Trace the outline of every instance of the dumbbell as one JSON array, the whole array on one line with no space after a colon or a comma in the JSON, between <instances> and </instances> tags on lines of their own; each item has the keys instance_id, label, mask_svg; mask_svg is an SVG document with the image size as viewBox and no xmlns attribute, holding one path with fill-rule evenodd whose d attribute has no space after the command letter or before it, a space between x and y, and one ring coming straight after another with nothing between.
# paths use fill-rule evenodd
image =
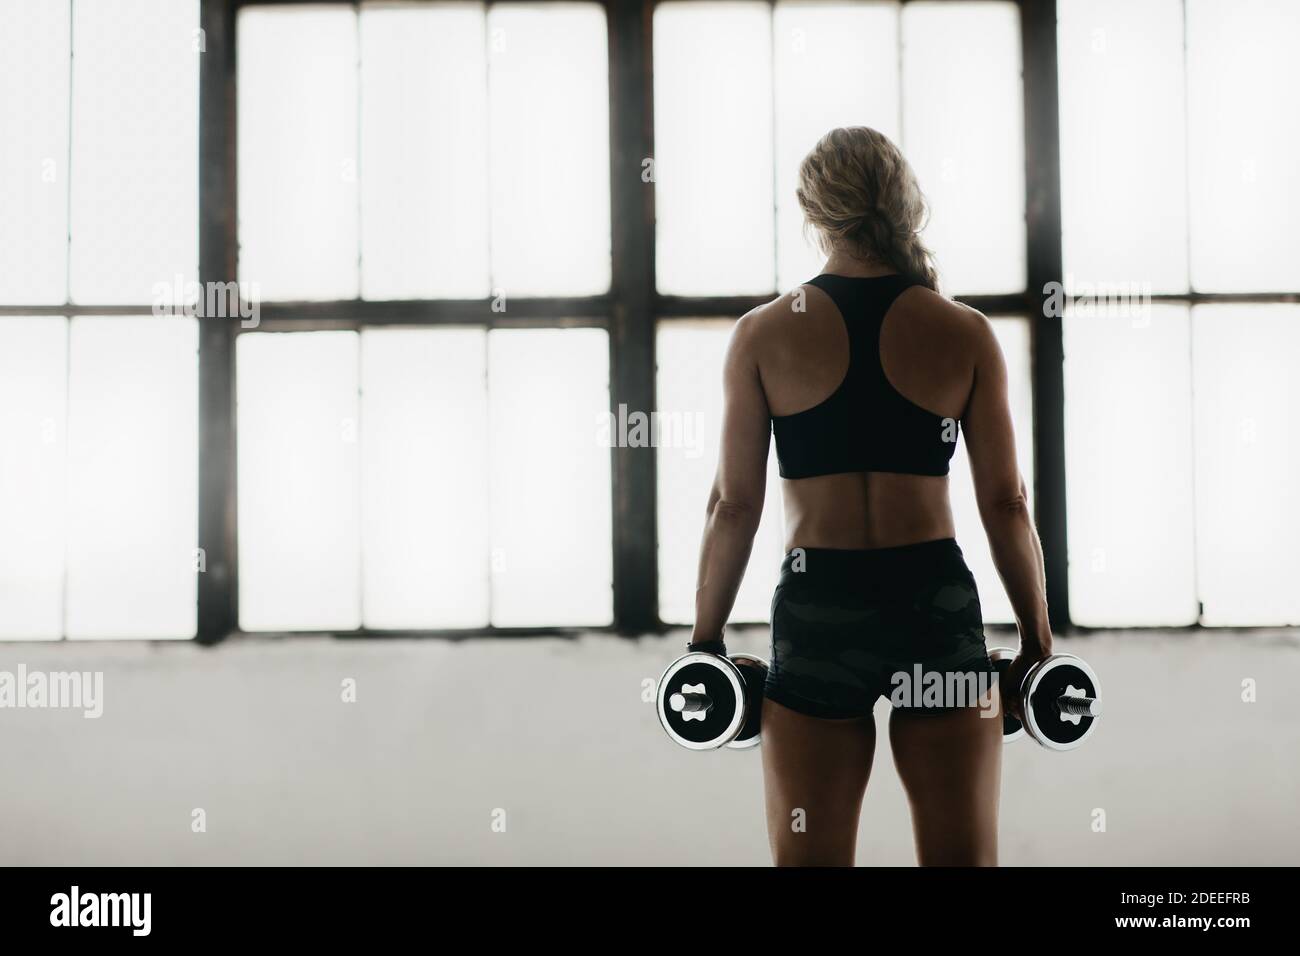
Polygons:
<instances>
[{"instance_id":1,"label":"dumbbell","mask_svg":"<svg viewBox=\"0 0 1300 956\"><path fill-rule=\"evenodd\" d=\"M1025 719L1023 723L1003 709L1003 741L1009 743L1026 735L1048 749L1062 751L1077 748L1092 732L1101 713L1100 693L1096 675L1082 659L1070 654L1055 654L1032 665L1022 680L1022 709ZM990 650L990 658L998 674L1005 672L1016 656L1016 651L1005 646Z\"/></svg>"},{"instance_id":2,"label":"dumbbell","mask_svg":"<svg viewBox=\"0 0 1300 956\"><path fill-rule=\"evenodd\" d=\"M696 650L680 657L667 668L657 684L657 707L660 723L670 738L683 747L694 750L708 750L721 748L746 749L759 744L761 705L768 664L760 658L742 653L728 657Z\"/></svg>"}]
</instances>

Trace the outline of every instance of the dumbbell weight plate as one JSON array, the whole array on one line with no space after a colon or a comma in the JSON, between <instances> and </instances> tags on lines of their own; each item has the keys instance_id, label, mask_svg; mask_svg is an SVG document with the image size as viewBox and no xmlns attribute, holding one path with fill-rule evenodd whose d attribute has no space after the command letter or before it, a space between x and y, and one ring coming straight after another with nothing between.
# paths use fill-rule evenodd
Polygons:
<instances>
[{"instance_id":1,"label":"dumbbell weight plate","mask_svg":"<svg viewBox=\"0 0 1300 956\"><path fill-rule=\"evenodd\" d=\"M1026 730L1035 741L1052 750L1069 750L1079 746L1093 730L1097 718L1090 716L1080 716L1077 723L1071 719L1063 719L1056 701L1071 689L1075 696L1080 689L1086 697L1100 698L1096 675L1084 661L1070 654L1051 655L1031 670L1025 695Z\"/></svg>"},{"instance_id":2,"label":"dumbbell weight plate","mask_svg":"<svg viewBox=\"0 0 1300 956\"><path fill-rule=\"evenodd\" d=\"M738 667L726 658L706 652L691 652L673 662L665 671L658 684L657 707L660 722L669 737L682 746L694 750L717 749L733 741L741 731L744 718L745 681ZM672 696L681 692L685 685L694 686L702 685L712 703L703 720L687 719L688 715L672 710L669 701Z\"/></svg>"},{"instance_id":3,"label":"dumbbell weight plate","mask_svg":"<svg viewBox=\"0 0 1300 956\"><path fill-rule=\"evenodd\" d=\"M730 657L731 662L737 665L743 679L744 687L745 714L742 725L735 738L725 745L729 748L736 749L749 749L760 743L761 713L764 686L768 669L767 662L755 656L744 654L735 654Z\"/></svg>"},{"instance_id":4,"label":"dumbbell weight plate","mask_svg":"<svg viewBox=\"0 0 1300 956\"><path fill-rule=\"evenodd\" d=\"M1004 743L1009 743L1018 739L1026 733L1023 724L1003 708L1002 714ZM995 647L988 652L996 672L1000 675L1006 671L1016 656L1016 651L1007 647Z\"/></svg>"}]
</instances>

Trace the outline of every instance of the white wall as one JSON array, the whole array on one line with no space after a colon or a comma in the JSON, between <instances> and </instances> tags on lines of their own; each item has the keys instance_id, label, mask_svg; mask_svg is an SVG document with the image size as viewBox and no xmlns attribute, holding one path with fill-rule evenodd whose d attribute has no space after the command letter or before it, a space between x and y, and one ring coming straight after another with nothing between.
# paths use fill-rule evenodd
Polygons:
<instances>
[{"instance_id":1,"label":"white wall","mask_svg":"<svg viewBox=\"0 0 1300 956\"><path fill-rule=\"evenodd\" d=\"M103 670L105 714L92 721L73 711L0 709L0 864L767 864L758 752L692 753L669 744L640 690L684 644L684 632L660 639L422 641L252 640L206 649L191 645L0 645L0 670ZM1021 742L1005 754L1001 860L1006 864L1300 864L1300 705L1300 641L1295 634L1149 634L1127 632L1057 642L1085 656L1099 672L1107 699L1104 724L1082 750L1058 755ZM859 863L903 866L913 862L907 810L882 736L861 827ZM732 649L764 652L765 631L732 637ZM1240 684L1247 676L1258 681L1258 703L1240 702ZM340 702L340 681L358 681L358 703ZM1092 809L1106 809L1108 832L1090 831ZM207 833L191 833L191 810L206 810ZM491 832L493 808L507 810L507 832Z\"/></svg>"}]
</instances>

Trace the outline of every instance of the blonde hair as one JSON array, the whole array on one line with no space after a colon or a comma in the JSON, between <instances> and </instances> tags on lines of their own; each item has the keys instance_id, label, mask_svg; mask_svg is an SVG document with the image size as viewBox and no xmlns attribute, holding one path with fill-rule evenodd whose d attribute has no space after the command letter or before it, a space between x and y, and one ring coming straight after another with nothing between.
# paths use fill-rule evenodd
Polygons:
<instances>
[{"instance_id":1,"label":"blonde hair","mask_svg":"<svg viewBox=\"0 0 1300 956\"><path fill-rule=\"evenodd\" d=\"M826 254L839 247L861 258L888 265L905 277L937 291L938 279L932 254L918 237L927 217L927 206L911 167L893 142L877 131L866 127L835 128L823 136L800 164L797 197L805 218L805 228L814 230L817 246Z\"/></svg>"}]
</instances>

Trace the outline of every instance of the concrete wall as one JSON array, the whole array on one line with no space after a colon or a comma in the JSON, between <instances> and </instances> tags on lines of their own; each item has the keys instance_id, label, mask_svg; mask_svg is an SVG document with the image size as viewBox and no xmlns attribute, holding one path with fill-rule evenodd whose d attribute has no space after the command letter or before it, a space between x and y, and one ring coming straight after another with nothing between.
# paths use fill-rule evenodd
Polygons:
<instances>
[{"instance_id":1,"label":"concrete wall","mask_svg":"<svg viewBox=\"0 0 1300 956\"><path fill-rule=\"evenodd\" d=\"M426 641L248 640L206 650L189 644L0 644L0 669L104 671L104 713L97 721L76 711L0 709L0 864L767 864L758 752L689 753L668 743L641 691L685 643L681 633L633 641L598 635L575 640ZM1058 641L1060 649L1078 651L1099 671L1107 698L1105 722L1082 750L1057 755L1023 741L1006 752L1002 822L1003 864L1300 864L1300 636L1287 634L1125 632ZM882 735L861 826L859 863L908 866L914 858L906 806ZM765 653L764 631L732 637L732 650ZM341 702L341 681L357 680L357 703ZM1240 700L1245 677L1258 682L1258 702ZM191 832L192 809L206 811L206 833ZM1106 810L1107 832L1091 831L1093 808ZM495 808L506 810L506 833L491 830Z\"/></svg>"}]
</instances>

